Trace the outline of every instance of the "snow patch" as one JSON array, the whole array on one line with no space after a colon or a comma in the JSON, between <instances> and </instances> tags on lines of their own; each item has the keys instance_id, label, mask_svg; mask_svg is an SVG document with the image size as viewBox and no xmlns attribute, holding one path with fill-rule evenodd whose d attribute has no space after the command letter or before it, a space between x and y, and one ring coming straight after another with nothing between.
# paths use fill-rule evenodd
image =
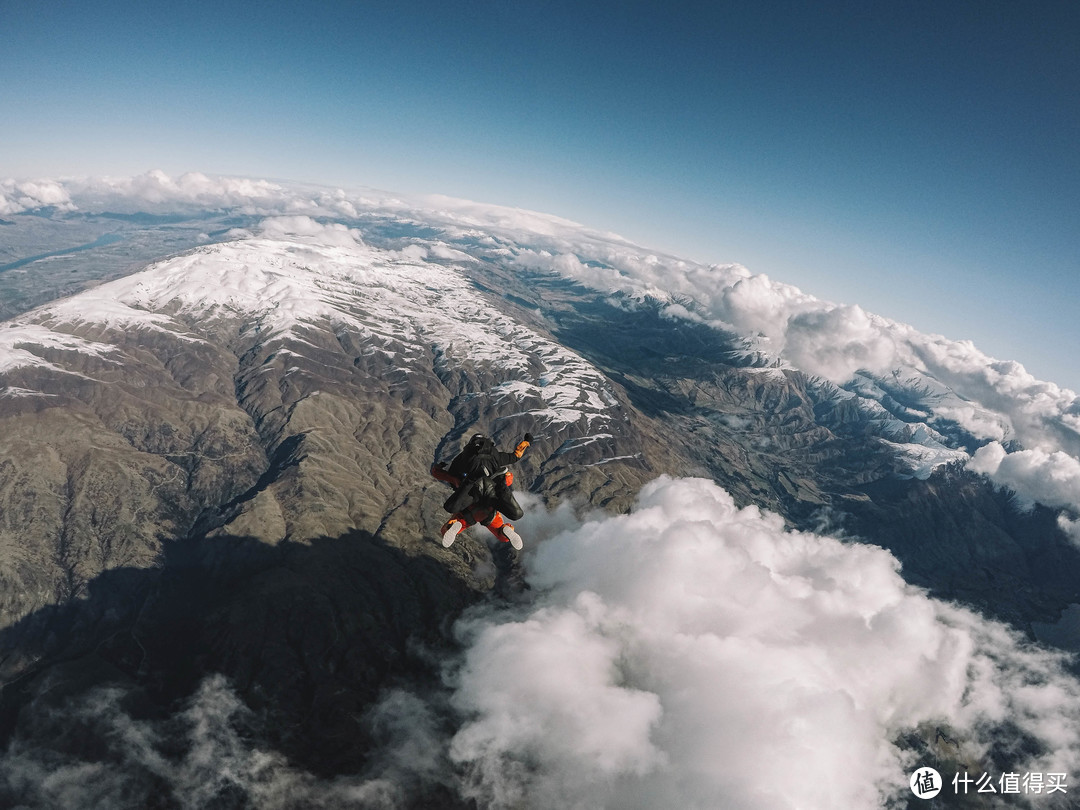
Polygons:
<instances>
[{"instance_id":1,"label":"snow patch","mask_svg":"<svg viewBox=\"0 0 1080 810\"><path fill-rule=\"evenodd\" d=\"M485 395L537 404L525 411L542 423L596 423L608 418L617 401L603 374L584 359L505 315L479 294L468 279L452 267L426 260L427 250L417 245L393 252L366 246L356 231L339 224L323 224L304 214L264 219L259 235L200 248L155 264L142 271L25 314L0 337L0 369L46 362L18 346L32 342L102 355L108 348L63 333L84 331L93 326L124 331L139 329L165 331L182 340L197 340L192 331L226 319L256 322L264 342L289 338L293 348L304 344L301 326L324 325L358 334L366 352L379 352L408 372L413 362L428 362L425 347L433 347L439 362L458 367L490 368L509 381L495 384Z\"/></svg>"},{"instance_id":2,"label":"snow patch","mask_svg":"<svg viewBox=\"0 0 1080 810\"><path fill-rule=\"evenodd\" d=\"M73 373L41 357L38 351L43 353L51 351L78 353L104 359L114 352L113 347L53 330L40 324L12 321L0 327L0 373L5 373L20 367L38 367L61 373Z\"/></svg>"}]
</instances>

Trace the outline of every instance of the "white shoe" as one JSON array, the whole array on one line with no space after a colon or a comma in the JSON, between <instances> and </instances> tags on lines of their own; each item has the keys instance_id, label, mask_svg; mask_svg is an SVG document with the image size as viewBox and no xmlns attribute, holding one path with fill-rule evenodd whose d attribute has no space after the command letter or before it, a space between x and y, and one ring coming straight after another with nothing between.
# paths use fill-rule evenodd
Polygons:
<instances>
[{"instance_id":1,"label":"white shoe","mask_svg":"<svg viewBox=\"0 0 1080 810\"><path fill-rule=\"evenodd\" d=\"M523 546L522 540L511 525L507 524L502 529L503 534L509 541L512 547L516 550L521 550Z\"/></svg>"},{"instance_id":2,"label":"white shoe","mask_svg":"<svg viewBox=\"0 0 1080 810\"><path fill-rule=\"evenodd\" d=\"M445 548L449 548L455 541L458 534L462 531L464 527L461 521L455 519L451 521L442 536L442 544Z\"/></svg>"}]
</instances>

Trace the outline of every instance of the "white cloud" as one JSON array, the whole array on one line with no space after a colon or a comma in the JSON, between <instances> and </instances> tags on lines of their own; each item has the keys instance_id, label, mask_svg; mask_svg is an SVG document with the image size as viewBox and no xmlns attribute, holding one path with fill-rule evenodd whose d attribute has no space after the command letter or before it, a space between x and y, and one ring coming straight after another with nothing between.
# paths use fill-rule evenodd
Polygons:
<instances>
[{"instance_id":1,"label":"white cloud","mask_svg":"<svg viewBox=\"0 0 1080 810\"><path fill-rule=\"evenodd\" d=\"M528 270L548 272L568 277L589 287L607 292L620 292L628 294L643 294L662 295L662 290L650 288L643 289L615 268L585 265L575 255L568 253L553 254L543 250L539 251L528 249L516 252L511 262L516 266Z\"/></svg>"},{"instance_id":2,"label":"white cloud","mask_svg":"<svg viewBox=\"0 0 1080 810\"><path fill-rule=\"evenodd\" d=\"M960 403L953 405L942 405L935 408L935 414L940 417L955 422L978 440L986 440L999 441L1005 439L1007 424L1000 416L989 410L969 403Z\"/></svg>"},{"instance_id":3,"label":"white cloud","mask_svg":"<svg viewBox=\"0 0 1080 810\"><path fill-rule=\"evenodd\" d=\"M69 211L75 208L67 191L62 184L52 180L42 180L17 182L13 180L0 181L0 215L13 214L49 207L54 207L62 210Z\"/></svg>"},{"instance_id":4,"label":"white cloud","mask_svg":"<svg viewBox=\"0 0 1080 810\"><path fill-rule=\"evenodd\" d=\"M897 349L885 323L854 305L800 313L790 318L786 335L786 355L796 366L813 375L840 382L850 380L860 369L883 375L897 363Z\"/></svg>"},{"instance_id":5,"label":"white cloud","mask_svg":"<svg viewBox=\"0 0 1080 810\"><path fill-rule=\"evenodd\" d=\"M356 218L359 208L370 209L372 201L332 189L281 185L267 180L209 175L194 171L173 177L160 170L153 170L144 174L125 178L93 177L23 183L8 181L0 182L0 207L22 199L19 210L46 205L60 205L69 210L168 213L191 213L209 210L227 210L261 216L304 214L321 217Z\"/></svg>"},{"instance_id":6,"label":"white cloud","mask_svg":"<svg viewBox=\"0 0 1080 810\"><path fill-rule=\"evenodd\" d=\"M1079 547L1080 545L1080 520L1073 520L1064 515L1059 515L1057 519L1058 525L1070 540Z\"/></svg>"},{"instance_id":7,"label":"white cloud","mask_svg":"<svg viewBox=\"0 0 1080 810\"><path fill-rule=\"evenodd\" d=\"M156 211L160 210L175 211L205 210L241 208L255 213L284 211L285 204L296 198L296 193L272 182L243 178L213 177L197 172L187 173L174 178L159 170L153 170L144 174L128 178L88 178L66 180L65 184L75 202L84 210Z\"/></svg>"},{"instance_id":8,"label":"white cloud","mask_svg":"<svg viewBox=\"0 0 1080 810\"><path fill-rule=\"evenodd\" d=\"M920 335L911 330L914 337L908 340L921 366L968 399L1006 417L1017 438L1027 446L1049 450L1062 449L1073 455L1080 455L1080 422L1076 419L1080 409L1080 400L1074 392L1035 378L1018 363L997 360L982 353L969 341L950 341L942 337Z\"/></svg>"},{"instance_id":9,"label":"white cloud","mask_svg":"<svg viewBox=\"0 0 1080 810\"><path fill-rule=\"evenodd\" d=\"M478 260L464 252L450 247L444 243L440 242L436 242L429 247L430 254L437 258L449 261L463 262L468 263L476 263Z\"/></svg>"},{"instance_id":10,"label":"white cloud","mask_svg":"<svg viewBox=\"0 0 1080 810\"><path fill-rule=\"evenodd\" d=\"M174 179L159 170L130 179L130 194L149 202L183 201L204 205L231 206L256 200L275 199L279 198L283 190L279 185L262 180L251 180L243 178L213 178L198 172L186 173Z\"/></svg>"},{"instance_id":11,"label":"white cloud","mask_svg":"<svg viewBox=\"0 0 1080 810\"><path fill-rule=\"evenodd\" d=\"M386 758L381 761L386 778L345 777L325 781L289 764L281 754L255 744L239 731L252 717L222 676L210 676L175 717L159 721L136 719L123 710L123 691L104 688L66 706L62 713L50 710L34 719L40 727L53 729L56 741L83 734L71 747L80 748L89 734L99 742L90 761L69 753L63 741L54 748L15 741L0 760L0 800L7 806L72 810L93 807L167 806L193 810L214 806L248 806L271 810L324 809L391 810L401 806L407 789L392 779L396 772ZM387 752L393 753L402 742L394 733L384 739ZM410 779L418 779L420 759L410 759ZM410 714L409 734L417 734L418 718Z\"/></svg>"},{"instance_id":12,"label":"white cloud","mask_svg":"<svg viewBox=\"0 0 1080 810\"><path fill-rule=\"evenodd\" d=\"M359 231L338 223L320 223L305 215L275 217L264 219L260 225L262 235L271 238L301 237L323 245L352 248L363 244ZM416 260L424 258L420 256Z\"/></svg>"},{"instance_id":13,"label":"white cloud","mask_svg":"<svg viewBox=\"0 0 1080 810\"><path fill-rule=\"evenodd\" d=\"M1052 507L1065 508L1080 513L1080 460L1060 451L1049 452L1039 449L1021 450L1008 453L1000 443L992 442L978 449L967 465L972 471L988 475L999 485L1012 489L1019 497L1028 502L1037 502Z\"/></svg>"},{"instance_id":14,"label":"white cloud","mask_svg":"<svg viewBox=\"0 0 1080 810\"><path fill-rule=\"evenodd\" d=\"M502 233L516 233L525 232L542 236L554 236L583 229L581 225L557 216L516 208L479 203L437 195L424 195L410 199L402 198L396 201L400 209L422 211L426 218L434 217L455 223L460 226L475 227Z\"/></svg>"},{"instance_id":15,"label":"white cloud","mask_svg":"<svg viewBox=\"0 0 1080 810\"><path fill-rule=\"evenodd\" d=\"M944 725L962 740L966 761L979 761L995 739L1009 746L1020 731L1045 745L1046 754L1027 759L1017 753L1008 768L1070 773L1080 755L1080 684L1064 672L1062 655L1031 647L1010 630L904 584L895 559L881 549L783 530L781 519L753 508L737 510L729 496L709 481L660 479L644 489L632 515L595 518L540 545L529 563L530 581L543 595L522 613L477 613L459 623L468 650L456 677L454 703L468 720L453 740L451 755L466 772L466 792L484 807L549 806L605 807L876 808L905 793L907 776L919 762L892 742L906 730Z\"/></svg>"},{"instance_id":16,"label":"white cloud","mask_svg":"<svg viewBox=\"0 0 1080 810\"><path fill-rule=\"evenodd\" d=\"M605 607L594 594L581 593L571 609L540 610L523 622L485 626L472 642L453 702L465 714L477 716L456 735L450 747L450 756L475 768L467 790L485 806L513 806L525 798L534 806L573 806L575 786L627 774L646 774L666 761L649 737L661 714L660 700L655 694L621 684L618 662L621 644L603 633ZM526 763L545 763L540 773L526 774ZM507 750L515 752L509 761L504 755Z\"/></svg>"}]
</instances>

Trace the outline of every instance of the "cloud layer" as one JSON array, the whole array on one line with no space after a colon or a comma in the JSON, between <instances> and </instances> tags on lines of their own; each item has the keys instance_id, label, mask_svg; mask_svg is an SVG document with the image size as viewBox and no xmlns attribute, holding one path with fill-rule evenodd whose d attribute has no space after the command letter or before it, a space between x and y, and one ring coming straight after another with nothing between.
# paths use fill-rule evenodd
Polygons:
<instances>
[{"instance_id":1,"label":"cloud layer","mask_svg":"<svg viewBox=\"0 0 1080 810\"><path fill-rule=\"evenodd\" d=\"M1021 450L1010 453L998 442L991 442L977 450L967 465L968 469L988 475L1001 486L1011 489L1019 497L1021 507L1030 508L1034 502L1067 510L1074 515L1080 512L1080 460L1061 451L1047 452L1041 449ZM1058 520L1060 527L1080 547L1080 520L1061 514Z\"/></svg>"},{"instance_id":2,"label":"cloud layer","mask_svg":"<svg viewBox=\"0 0 1080 810\"><path fill-rule=\"evenodd\" d=\"M922 333L909 326L866 312L857 306L835 304L809 296L797 288L733 265L704 266L645 252L628 244L591 244L567 237L560 243L553 240L549 250L523 250L514 260L523 268L555 271L593 288L670 299L690 299L693 309L675 303L666 310L671 315L708 323L752 340L756 348L806 373L839 384L849 383L858 372L887 377L898 371L913 378L913 383L948 389L956 395L942 406L953 409L947 414L977 437L1016 438L1030 446L1062 445L1073 455L1080 453L1080 400L1076 393L1033 377L1018 363L998 360L979 351L971 342Z\"/></svg>"},{"instance_id":3,"label":"cloud layer","mask_svg":"<svg viewBox=\"0 0 1080 810\"><path fill-rule=\"evenodd\" d=\"M0 803L10 807L74 810L100 808L165 806L196 810L212 807L256 807L266 810L362 808L399 808L405 791L396 779L393 758L400 740L387 738L382 760L383 778L344 778L325 781L291 765L279 753L258 747L243 730L254 719L222 677L209 677L181 711L166 720L135 719L123 708L124 690L106 687L67 705L63 711L39 709L33 721L41 738L47 739L50 746L14 742L0 762ZM91 759L65 753L71 741L77 747L90 737L99 743ZM417 717L410 715L409 735L416 735L420 727ZM421 757L409 756L410 768L419 768Z\"/></svg>"},{"instance_id":4,"label":"cloud layer","mask_svg":"<svg viewBox=\"0 0 1080 810\"><path fill-rule=\"evenodd\" d=\"M478 614L459 623L468 648L455 680L454 706L468 719L451 743L451 756L465 772L464 791L485 807L596 807L877 808L905 795L908 773L921 763L894 743L907 730L943 727L962 740L964 760L992 770L1070 772L1080 757L1080 684L1063 671L1061 655L1029 646L1011 631L904 584L895 559L881 549L783 530L780 519L752 508L737 510L728 495L708 481L660 479L644 489L632 515L593 519L542 544L530 563L530 580L544 595L520 615ZM1039 741L1041 753L1031 758L1018 752L1023 734ZM1009 761L991 765L987 754L995 742Z\"/></svg>"},{"instance_id":5,"label":"cloud layer","mask_svg":"<svg viewBox=\"0 0 1080 810\"><path fill-rule=\"evenodd\" d=\"M568 229L531 241L532 247L517 250L511 260L522 269L560 274L596 290L667 301L666 315L708 324L746 339L750 348L781 364L857 392L872 410L877 404L872 393L885 394L876 383L883 380L919 400L928 409L927 427L955 424L977 441L1018 442L1024 449L1063 454L1080 464L1080 396L1053 383L1036 379L1021 364L989 357L969 341L922 333L910 326L865 311L858 306L833 304L737 265L703 265L649 252L617 238ZM1063 500L1055 489L1043 491L1031 479L1025 494L1033 500L1068 509L1080 515L1080 495ZM1015 485L988 468L983 471L1003 487Z\"/></svg>"},{"instance_id":6,"label":"cloud layer","mask_svg":"<svg viewBox=\"0 0 1080 810\"><path fill-rule=\"evenodd\" d=\"M66 211L75 210L76 206L72 202L68 191L61 183L51 180L29 181L0 180L0 215L21 213L51 207Z\"/></svg>"}]
</instances>

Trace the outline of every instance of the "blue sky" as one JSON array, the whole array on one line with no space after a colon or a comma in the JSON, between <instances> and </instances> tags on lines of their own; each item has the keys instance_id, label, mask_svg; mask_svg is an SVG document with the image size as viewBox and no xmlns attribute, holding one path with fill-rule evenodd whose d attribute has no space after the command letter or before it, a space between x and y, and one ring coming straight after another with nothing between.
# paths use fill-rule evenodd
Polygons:
<instances>
[{"instance_id":1,"label":"blue sky","mask_svg":"<svg viewBox=\"0 0 1080 810\"><path fill-rule=\"evenodd\" d=\"M200 171L452 195L554 213L698 260L740 263L828 300L850 303L952 338L969 338L991 355L1020 361L1036 375L1080 390L1080 318L1080 47L1080 4L1073 2L702 2L320 2L77 2L0 0L0 177Z\"/></svg>"}]
</instances>

